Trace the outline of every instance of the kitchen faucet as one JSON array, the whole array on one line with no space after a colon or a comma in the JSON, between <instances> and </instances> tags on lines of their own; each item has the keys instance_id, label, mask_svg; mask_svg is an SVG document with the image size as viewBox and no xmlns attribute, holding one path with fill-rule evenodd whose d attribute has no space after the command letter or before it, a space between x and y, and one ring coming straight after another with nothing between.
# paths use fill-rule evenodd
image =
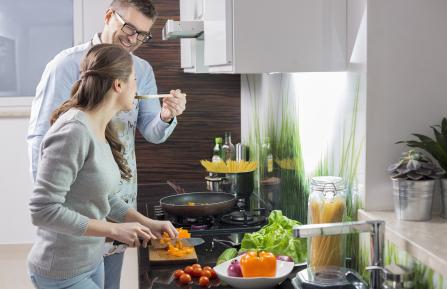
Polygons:
<instances>
[{"instance_id":1,"label":"kitchen faucet","mask_svg":"<svg viewBox=\"0 0 447 289\"><path fill-rule=\"evenodd\" d=\"M294 237L301 238L306 238L318 236L324 236L367 232L370 233L370 239L372 248L371 253L372 268L379 268L383 267L384 255L384 240L385 222L381 220L374 220L370 221L364 221L348 222L334 223L312 224L297 226L299 225L294 226L293 231ZM380 270L371 270L371 289L380 289L382 285L381 274Z\"/></svg>"}]
</instances>

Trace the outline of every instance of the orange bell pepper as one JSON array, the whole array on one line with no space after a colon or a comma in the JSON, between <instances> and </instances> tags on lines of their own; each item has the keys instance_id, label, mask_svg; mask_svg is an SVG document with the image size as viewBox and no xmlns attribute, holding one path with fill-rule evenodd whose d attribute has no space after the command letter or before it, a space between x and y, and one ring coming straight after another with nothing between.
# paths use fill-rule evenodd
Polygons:
<instances>
[{"instance_id":1,"label":"orange bell pepper","mask_svg":"<svg viewBox=\"0 0 447 289\"><path fill-rule=\"evenodd\" d=\"M178 238L190 238L191 236L191 235L188 231L188 230L181 228L176 228L176 229L178 233ZM160 239L160 243L163 244L167 244L171 242L171 238L169 236L167 232L163 232L162 236Z\"/></svg>"},{"instance_id":2,"label":"orange bell pepper","mask_svg":"<svg viewBox=\"0 0 447 289\"><path fill-rule=\"evenodd\" d=\"M167 253L170 255L178 257L182 257L189 254L193 252L193 247L185 247L181 242L177 242L173 246L171 239L168 234L167 232L164 232L160 241L161 244L166 244L168 245L167 249ZM178 238L190 238L191 234L186 229L180 228L176 228L179 234L178 233Z\"/></svg>"},{"instance_id":3,"label":"orange bell pepper","mask_svg":"<svg viewBox=\"0 0 447 289\"><path fill-rule=\"evenodd\" d=\"M245 254L241 257L240 262L241 269L243 277L274 277L276 274L276 257L272 253L263 251L259 252L253 251Z\"/></svg>"},{"instance_id":4,"label":"orange bell pepper","mask_svg":"<svg viewBox=\"0 0 447 289\"><path fill-rule=\"evenodd\" d=\"M191 235L188 231L188 230L181 228L176 228L176 230L177 230L179 234L178 233L178 238L190 238L191 236Z\"/></svg>"}]
</instances>

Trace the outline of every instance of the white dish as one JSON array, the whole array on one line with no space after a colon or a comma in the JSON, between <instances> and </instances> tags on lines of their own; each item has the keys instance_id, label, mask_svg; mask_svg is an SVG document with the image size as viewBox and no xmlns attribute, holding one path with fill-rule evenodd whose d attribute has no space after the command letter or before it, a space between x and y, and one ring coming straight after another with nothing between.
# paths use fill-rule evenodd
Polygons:
<instances>
[{"instance_id":1,"label":"white dish","mask_svg":"<svg viewBox=\"0 0 447 289\"><path fill-rule=\"evenodd\" d=\"M285 280L294 268L294 262L289 262L277 260L276 277L252 277L248 278L238 277L232 277L227 275L227 269L231 262L235 259L239 260L242 256L239 256L218 265L214 267L219 279L231 286L240 289L262 289L273 288Z\"/></svg>"}]
</instances>

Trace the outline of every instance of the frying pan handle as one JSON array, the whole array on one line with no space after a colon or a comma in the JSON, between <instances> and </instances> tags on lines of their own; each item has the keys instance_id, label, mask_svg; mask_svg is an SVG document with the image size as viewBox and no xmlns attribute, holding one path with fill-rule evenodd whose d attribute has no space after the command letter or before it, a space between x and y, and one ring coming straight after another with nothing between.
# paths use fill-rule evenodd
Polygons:
<instances>
[{"instance_id":1,"label":"frying pan handle","mask_svg":"<svg viewBox=\"0 0 447 289\"><path fill-rule=\"evenodd\" d=\"M185 192L185 190L181 187L177 185L174 181L168 180L166 182L170 187L174 189L177 194L184 194Z\"/></svg>"}]
</instances>

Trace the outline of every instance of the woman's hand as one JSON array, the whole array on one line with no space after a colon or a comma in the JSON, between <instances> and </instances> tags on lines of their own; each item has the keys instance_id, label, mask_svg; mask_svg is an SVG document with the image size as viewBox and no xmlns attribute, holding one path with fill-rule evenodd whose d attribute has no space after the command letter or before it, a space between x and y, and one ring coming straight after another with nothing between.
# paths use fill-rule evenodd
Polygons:
<instances>
[{"instance_id":1,"label":"woman's hand","mask_svg":"<svg viewBox=\"0 0 447 289\"><path fill-rule=\"evenodd\" d=\"M152 233L151 229L137 222L131 222L129 223L109 223L111 227L111 232L109 237L115 240L119 241L128 245L131 247L137 247L142 246L146 249L148 242L152 239L157 239L157 237ZM142 243L140 242L141 238L143 241Z\"/></svg>"},{"instance_id":2,"label":"woman's hand","mask_svg":"<svg viewBox=\"0 0 447 289\"><path fill-rule=\"evenodd\" d=\"M149 228L152 233L158 238L162 237L163 232L167 232L170 237L171 238L175 238L178 236L178 232L170 221L166 221L154 220L147 218L146 218L140 223L142 224Z\"/></svg>"}]
</instances>

